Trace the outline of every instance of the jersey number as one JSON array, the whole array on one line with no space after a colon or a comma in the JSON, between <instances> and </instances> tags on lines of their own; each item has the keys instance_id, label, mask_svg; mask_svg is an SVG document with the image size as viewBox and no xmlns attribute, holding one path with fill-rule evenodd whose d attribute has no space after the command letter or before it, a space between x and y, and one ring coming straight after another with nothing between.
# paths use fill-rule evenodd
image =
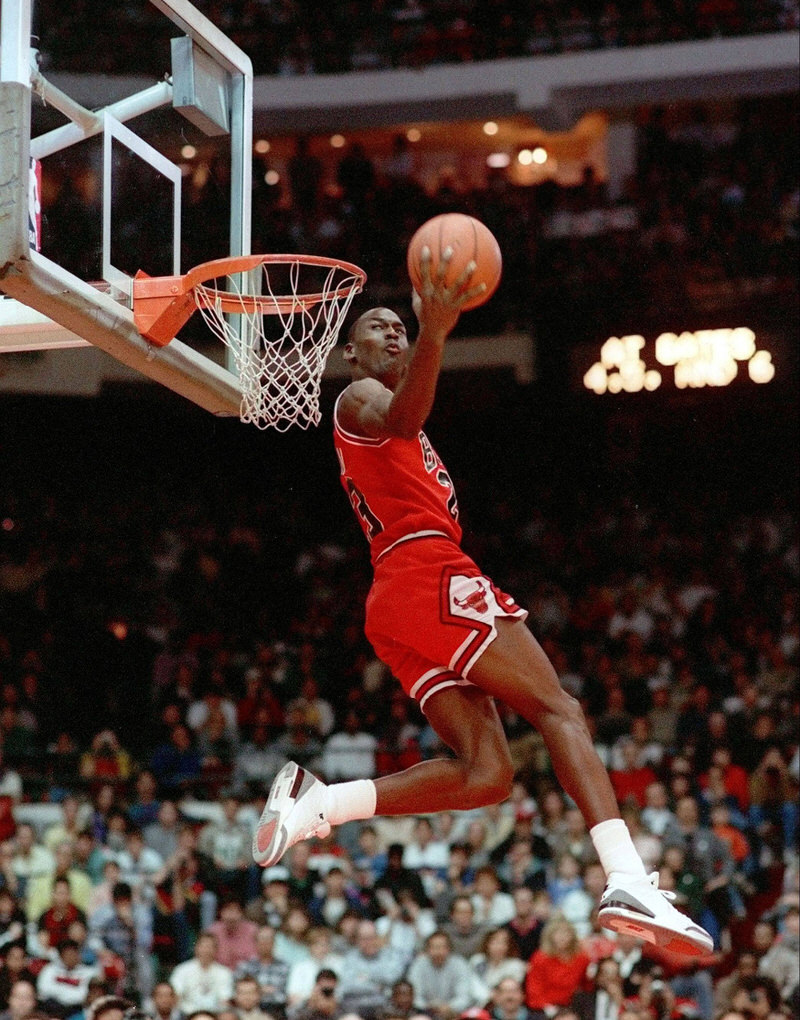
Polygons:
<instances>
[{"instance_id":1,"label":"jersey number","mask_svg":"<svg viewBox=\"0 0 800 1020\"><path fill-rule=\"evenodd\" d=\"M361 524L367 538L371 542L383 529L383 524L370 508L363 494L351 480L347 477L346 484L351 504Z\"/></svg>"}]
</instances>

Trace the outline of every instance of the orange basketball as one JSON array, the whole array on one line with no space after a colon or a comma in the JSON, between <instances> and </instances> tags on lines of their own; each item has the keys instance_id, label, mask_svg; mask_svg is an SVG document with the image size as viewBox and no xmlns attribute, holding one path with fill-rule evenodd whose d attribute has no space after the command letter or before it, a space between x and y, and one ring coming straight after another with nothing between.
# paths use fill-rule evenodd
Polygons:
<instances>
[{"instance_id":1,"label":"orange basketball","mask_svg":"<svg viewBox=\"0 0 800 1020\"><path fill-rule=\"evenodd\" d=\"M475 308L486 302L498 287L502 270L502 257L497 240L485 225L473 217L459 213L445 213L428 220L415 232L408 246L407 259L408 272L414 289L419 292L421 288L420 259L422 248L428 246L431 252L431 276L435 278L440 253L449 245L454 251L445 280L448 285L452 284L470 261L474 261L477 267L471 277L470 288L485 282L486 290L463 305L464 310Z\"/></svg>"}]
</instances>

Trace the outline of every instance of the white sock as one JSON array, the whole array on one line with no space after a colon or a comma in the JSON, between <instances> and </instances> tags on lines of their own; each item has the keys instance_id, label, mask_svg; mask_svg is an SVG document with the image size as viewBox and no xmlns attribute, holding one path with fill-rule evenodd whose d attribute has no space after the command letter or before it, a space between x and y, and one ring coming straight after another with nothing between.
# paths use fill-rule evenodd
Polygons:
<instances>
[{"instance_id":1,"label":"white sock","mask_svg":"<svg viewBox=\"0 0 800 1020\"><path fill-rule=\"evenodd\" d=\"M348 821L371 818L375 815L376 801L377 794L374 782L368 779L338 783L328 786L326 790L325 817L332 826L341 824Z\"/></svg>"},{"instance_id":2,"label":"white sock","mask_svg":"<svg viewBox=\"0 0 800 1020\"><path fill-rule=\"evenodd\" d=\"M645 867L634 845L627 826L621 818L613 818L597 824L589 832L607 877L612 871L638 877L647 877Z\"/></svg>"}]
</instances>

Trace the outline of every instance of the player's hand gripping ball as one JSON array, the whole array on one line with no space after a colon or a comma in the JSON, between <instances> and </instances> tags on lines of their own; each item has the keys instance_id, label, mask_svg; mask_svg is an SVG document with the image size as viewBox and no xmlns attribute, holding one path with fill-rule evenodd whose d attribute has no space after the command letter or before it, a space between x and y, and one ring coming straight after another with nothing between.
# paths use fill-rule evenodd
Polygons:
<instances>
[{"instance_id":1,"label":"player's hand gripping ball","mask_svg":"<svg viewBox=\"0 0 800 1020\"><path fill-rule=\"evenodd\" d=\"M420 263L422 248L427 246L431 253L430 273L435 280L441 252L449 246L453 252L444 283L449 286L454 283L471 260L476 266L468 285L470 290L484 282L486 289L465 303L461 310L473 309L485 303L498 288L502 271L502 258L498 242L490 230L475 218L459 213L445 213L428 220L415 232L408 246L407 259L408 273L414 288L419 294L422 286Z\"/></svg>"}]
</instances>

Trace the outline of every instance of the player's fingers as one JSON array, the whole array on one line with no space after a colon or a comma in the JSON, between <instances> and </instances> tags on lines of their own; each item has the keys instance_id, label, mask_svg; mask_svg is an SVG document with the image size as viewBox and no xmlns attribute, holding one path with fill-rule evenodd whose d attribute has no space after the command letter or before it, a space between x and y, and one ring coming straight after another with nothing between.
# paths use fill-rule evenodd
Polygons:
<instances>
[{"instance_id":1,"label":"player's fingers","mask_svg":"<svg viewBox=\"0 0 800 1020\"><path fill-rule=\"evenodd\" d=\"M483 282L478 285L467 290L458 296L458 303L461 305L484 293L487 288L487 284Z\"/></svg>"},{"instance_id":2,"label":"player's fingers","mask_svg":"<svg viewBox=\"0 0 800 1020\"><path fill-rule=\"evenodd\" d=\"M444 283L454 251L451 246L446 246L441 253L437 267L436 276L436 284L441 285Z\"/></svg>"},{"instance_id":3,"label":"player's fingers","mask_svg":"<svg viewBox=\"0 0 800 1020\"><path fill-rule=\"evenodd\" d=\"M462 271L454 282L453 289L457 292L465 286L469 281L478 266L475 261L472 260L467 263Z\"/></svg>"},{"instance_id":4,"label":"player's fingers","mask_svg":"<svg viewBox=\"0 0 800 1020\"><path fill-rule=\"evenodd\" d=\"M432 255L430 247L426 245L421 248L419 260L419 269L421 281L423 289L427 289L431 284L431 269Z\"/></svg>"}]
</instances>

